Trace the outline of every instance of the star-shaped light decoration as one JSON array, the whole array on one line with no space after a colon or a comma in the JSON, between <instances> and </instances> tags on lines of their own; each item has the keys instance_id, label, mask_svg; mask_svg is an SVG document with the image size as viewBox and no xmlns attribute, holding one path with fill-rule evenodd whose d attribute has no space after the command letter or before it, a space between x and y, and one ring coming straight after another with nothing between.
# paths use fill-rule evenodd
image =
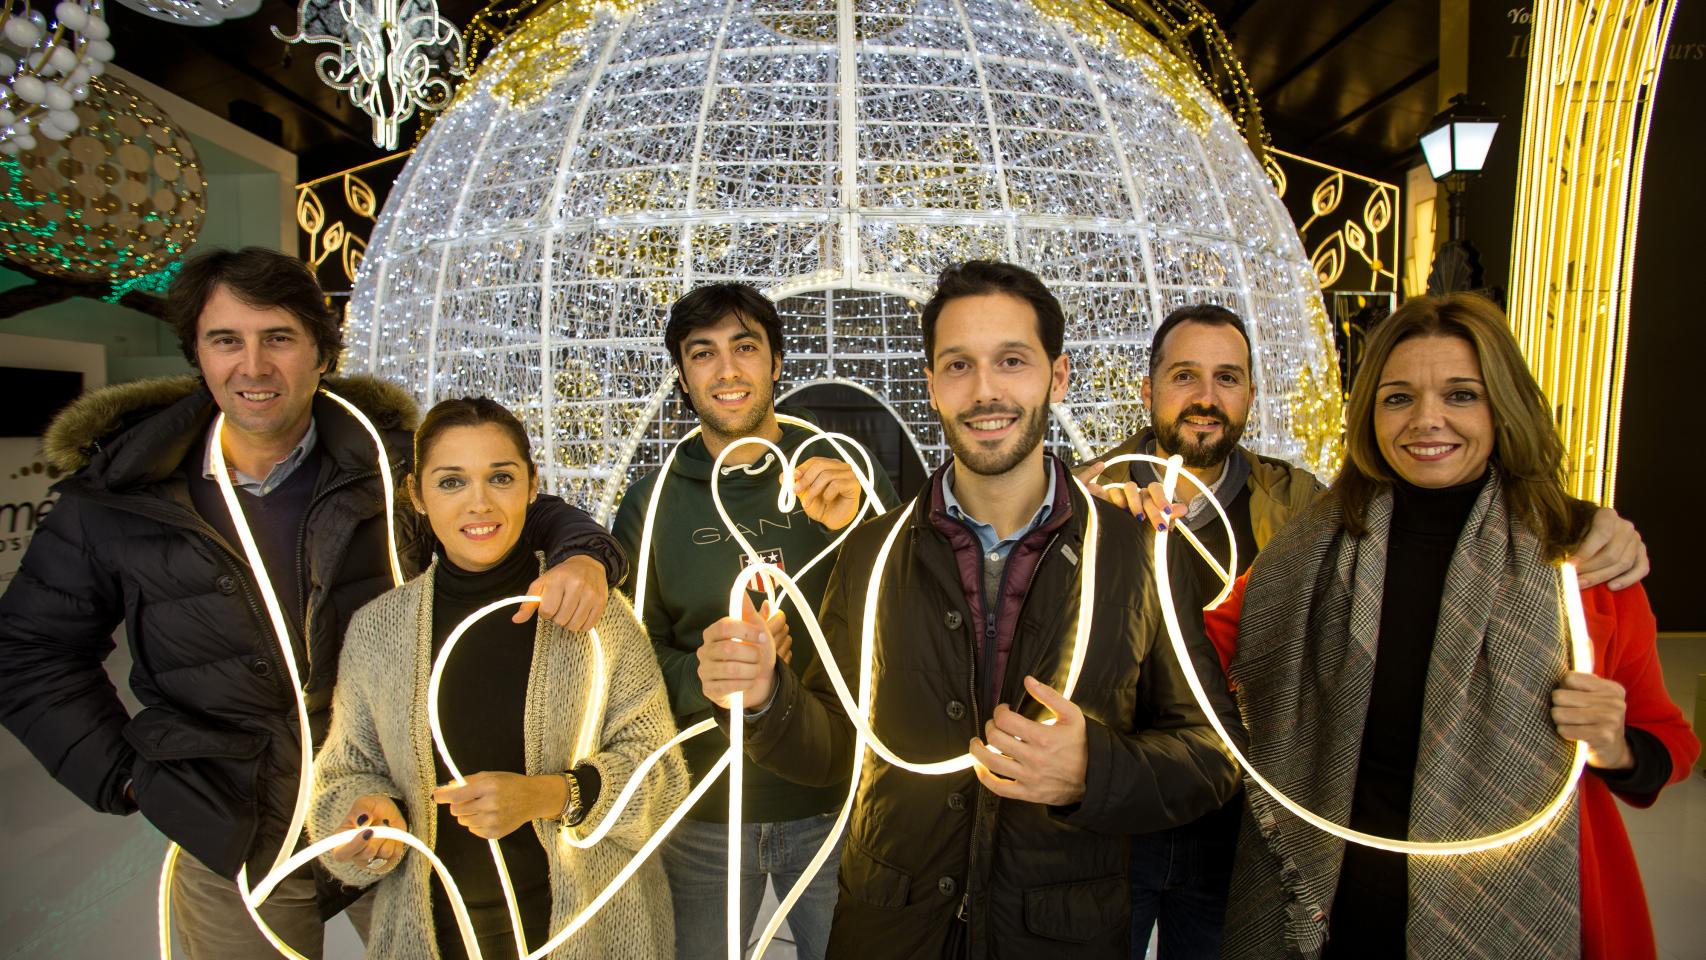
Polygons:
<instances>
[{"instance_id":1,"label":"star-shaped light decoration","mask_svg":"<svg viewBox=\"0 0 1706 960\"><path fill-rule=\"evenodd\" d=\"M435 0L304 0L299 10L299 29L293 36L274 29L274 34L287 43L328 44L334 48L318 55L314 64L322 80L335 89L348 92L352 102L373 118L373 143L391 151L398 145L398 127L418 110L436 111L448 104L452 90L449 76L464 77L464 42L454 25L439 16Z\"/></svg>"}]
</instances>

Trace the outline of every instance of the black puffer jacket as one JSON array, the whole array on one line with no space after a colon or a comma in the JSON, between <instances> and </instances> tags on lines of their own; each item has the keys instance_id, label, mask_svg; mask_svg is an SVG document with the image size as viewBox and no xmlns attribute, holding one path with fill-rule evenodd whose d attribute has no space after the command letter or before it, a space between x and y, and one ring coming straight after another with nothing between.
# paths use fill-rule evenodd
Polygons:
<instances>
[{"instance_id":1,"label":"black puffer jacket","mask_svg":"<svg viewBox=\"0 0 1706 960\"><path fill-rule=\"evenodd\" d=\"M1088 767L1085 797L1069 809L1001 799L983 788L971 771L941 776L918 775L867 754L841 862L840 893L830 939L830 957L986 958L1129 957L1128 844L1121 835L1175 826L1221 806L1237 787L1237 771L1191 696L1167 638L1150 573L1149 543L1127 512L1093 500L1101 524L1094 616L1084 668L1073 698L1087 718ZM950 543L929 514L941 470L919 497L882 573L872 694L873 729L902 757L923 763L959 755L982 729L994 706L980 701L974 662L974 619ZM1019 611L1000 699L1033 718L1048 714L1022 691L1026 673L1062 689L1076 621L1087 502L1074 486L1065 520L1049 539ZM748 730L746 748L752 760L802 783L827 783L848 775L854 731L819 661L799 681L782 669L773 701ZM822 622L849 690L857 692L858 647L870 567L899 510L860 526L846 541L824 598ZM1216 662L1211 655L1195 662L1228 728L1242 729ZM1184 616L1182 626L1204 651L1200 616ZM1179 550L1174 580L1189 588L1188 564ZM1182 611L1200 607L1184 597Z\"/></svg>"},{"instance_id":2,"label":"black puffer jacket","mask_svg":"<svg viewBox=\"0 0 1706 960\"><path fill-rule=\"evenodd\" d=\"M73 474L55 487L61 499L36 532L18 573L0 600L0 720L62 784L98 811L128 813L124 785L131 781L140 809L162 832L212 869L232 877L246 860L253 880L265 873L283 838L295 803L300 756L294 697L278 643L240 545L229 543L195 511L187 471L197 470L215 405L199 379L187 377L120 385L82 397L57 418L47 434L47 455ZM300 536L300 579L307 610L296 651L317 740L324 730L344 629L355 610L392 586L376 452L371 436L340 406L322 395L314 400L320 471ZM527 540L557 561L579 552L594 555L616 580L626 571L619 547L587 513L543 496L529 513ZM398 483L409 470L415 405L400 389L370 378L346 378L327 385L363 410L381 431ZM399 555L406 577L425 567L434 544L429 528L399 492L397 524ZM101 666L123 621L133 657L131 688L144 709L131 718Z\"/></svg>"}]
</instances>

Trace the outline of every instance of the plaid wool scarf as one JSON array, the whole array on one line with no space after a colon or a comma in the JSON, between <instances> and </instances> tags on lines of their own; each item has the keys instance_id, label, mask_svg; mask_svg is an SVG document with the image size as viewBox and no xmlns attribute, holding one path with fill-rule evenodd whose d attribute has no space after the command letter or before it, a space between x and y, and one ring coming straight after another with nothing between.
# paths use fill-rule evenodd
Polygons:
<instances>
[{"instance_id":1,"label":"plaid wool scarf","mask_svg":"<svg viewBox=\"0 0 1706 960\"><path fill-rule=\"evenodd\" d=\"M1558 736L1550 718L1550 695L1568 666L1558 572L1544 559L1538 539L1511 517L1495 470L1470 512L1447 572L1426 685L1408 839L1434 841L1466 839L1505 829L1527 819L1554 796L1572 759L1573 745ZM1295 801L1337 823L1349 822L1362 737L1383 735L1380 729L1365 730L1381 614L1393 496L1386 489L1368 507L1368 533L1359 539L1345 533L1340 502L1330 494L1285 529L1259 556L1249 573L1231 679L1238 685L1254 766ZM1497 850L1462 856L1409 858L1408 955L1413 958L1560 958L1580 955L1578 810L1575 801L1537 834ZM1255 785L1247 782L1249 805L1242 829L1227 915L1223 955L1228 958L1318 957L1325 943L1345 842L1301 822Z\"/></svg>"}]
</instances>

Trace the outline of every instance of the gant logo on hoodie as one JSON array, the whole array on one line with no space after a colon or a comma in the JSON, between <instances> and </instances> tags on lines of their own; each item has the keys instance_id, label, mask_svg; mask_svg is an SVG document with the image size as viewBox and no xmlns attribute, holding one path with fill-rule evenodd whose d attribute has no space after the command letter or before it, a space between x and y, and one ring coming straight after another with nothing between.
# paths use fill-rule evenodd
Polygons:
<instances>
[{"instance_id":1,"label":"gant logo on hoodie","mask_svg":"<svg viewBox=\"0 0 1706 960\"><path fill-rule=\"evenodd\" d=\"M784 559L784 551L780 548L758 550L759 562L771 564L786 570ZM757 591L762 591L768 589L762 577L754 576L748 584L747 589ZM752 566L752 559L743 551L740 555L741 568L744 570Z\"/></svg>"}]
</instances>

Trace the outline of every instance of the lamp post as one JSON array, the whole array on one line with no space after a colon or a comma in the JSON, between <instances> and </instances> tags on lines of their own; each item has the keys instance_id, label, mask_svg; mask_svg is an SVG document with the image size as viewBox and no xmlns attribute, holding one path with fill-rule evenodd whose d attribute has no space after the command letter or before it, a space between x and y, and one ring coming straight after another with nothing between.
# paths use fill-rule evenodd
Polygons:
<instances>
[{"instance_id":1,"label":"lamp post","mask_svg":"<svg viewBox=\"0 0 1706 960\"><path fill-rule=\"evenodd\" d=\"M1430 173L1442 186L1448 201L1447 241L1437 251L1428 280L1428 293L1439 294L1478 289L1482 286L1482 271L1478 253L1468 241L1463 196L1469 181L1479 176L1502 117L1490 115L1484 104L1471 104L1466 94L1459 93L1451 98L1450 106L1431 121L1419 139Z\"/></svg>"}]
</instances>

